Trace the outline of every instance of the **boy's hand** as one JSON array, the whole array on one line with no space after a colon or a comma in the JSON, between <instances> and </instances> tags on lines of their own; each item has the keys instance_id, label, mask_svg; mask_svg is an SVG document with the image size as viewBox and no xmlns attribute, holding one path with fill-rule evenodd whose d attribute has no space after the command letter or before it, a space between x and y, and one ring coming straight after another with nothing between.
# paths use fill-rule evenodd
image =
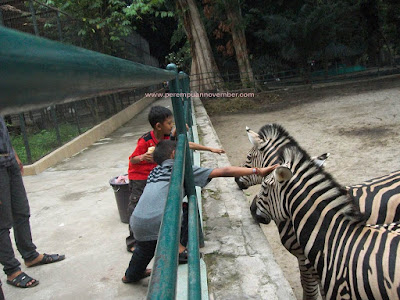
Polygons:
<instances>
[{"instance_id":1,"label":"boy's hand","mask_svg":"<svg viewBox=\"0 0 400 300\"><path fill-rule=\"evenodd\" d=\"M220 154L225 153L225 150L216 148L210 148L210 152Z\"/></svg>"},{"instance_id":2,"label":"boy's hand","mask_svg":"<svg viewBox=\"0 0 400 300\"><path fill-rule=\"evenodd\" d=\"M142 155L142 160L145 161L150 162L154 162L153 158L153 154L152 153L148 153L148 152Z\"/></svg>"},{"instance_id":3,"label":"boy's hand","mask_svg":"<svg viewBox=\"0 0 400 300\"><path fill-rule=\"evenodd\" d=\"M177 134L176 127L172 127L174 128L171 130L171 136L176 137L176 132Z\"/></svg>"},{"instance_id":4,"label":"boy's hand","mask_svg":"<svg viewBox=\"0 0 400 300\"><path fill-rule=\"evenodd\" d=\"M175 125L171 131L171 136L176 137L177 133L177 132ZM189 131L189 127L187 123L186 126L186 130Z\"/></svg>"},{"instance_id":5,"label":"boy's hand","mask_svg":"<svg viewBox=\"0 0 400 300\"><path fill-rule=\"evenodd\" d=\"M258 172L259 172L258 175L264 177L269 174L278 167L281 165L278 164L277 164L264 168L257 168Z\"/></svg>"}]
</instances>

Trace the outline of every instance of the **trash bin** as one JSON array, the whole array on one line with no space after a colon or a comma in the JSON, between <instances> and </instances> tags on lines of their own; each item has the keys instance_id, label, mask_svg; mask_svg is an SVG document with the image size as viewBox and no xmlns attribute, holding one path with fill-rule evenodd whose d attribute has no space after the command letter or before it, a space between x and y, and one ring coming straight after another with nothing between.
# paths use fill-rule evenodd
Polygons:
<instances>
[{"instance_id":1,"label":"trash bin","mask_svg":"<svg viewBox=\"0 0 400 300\"><path fill-rule=\"evenodd\" d=\"M117 182L117 180L119 176L111 178L109 182L112 187L114 191L115 197L117 204L118 209L121 222L125 223L129 223L129 218L127 208L128 208L130 193L129 188L129 184L126 182Z\"/></svg>"}]
</instances>

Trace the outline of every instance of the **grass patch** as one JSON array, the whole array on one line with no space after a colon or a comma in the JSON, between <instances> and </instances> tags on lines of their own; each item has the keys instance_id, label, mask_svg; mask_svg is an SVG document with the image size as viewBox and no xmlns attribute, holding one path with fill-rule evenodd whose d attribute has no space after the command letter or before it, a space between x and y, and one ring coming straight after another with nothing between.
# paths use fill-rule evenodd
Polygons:
<instances>
[{"instance_id":1,"label":"grass patch","mask_svg":"<svg viewBox=\"0 0 400 300\"><path fill-rule=\"evenodd\" d=\"M37 161L41 158L60 147L60 146L57 140L56 130L53 128L45 130L35 133L28 133L28 140L32 158L33 162ZM24 140L22 135L11 135L11 141L14 148L24 165L25 164L29 164L25 148ZM61 141L63 145L68 142L74 138L79 135L77 127L73 125L67 124L63 124L59 126ZM85 128L81 130L84 132L90 128Z\"/></svg>"}]
</instances>

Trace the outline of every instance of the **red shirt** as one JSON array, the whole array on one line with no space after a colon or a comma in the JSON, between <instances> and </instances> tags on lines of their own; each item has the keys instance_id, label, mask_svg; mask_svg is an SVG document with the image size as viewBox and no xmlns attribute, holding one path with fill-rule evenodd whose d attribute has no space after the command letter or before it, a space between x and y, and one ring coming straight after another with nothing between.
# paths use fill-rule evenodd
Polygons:
<instances>
[{"instance_id":1,"label":"red shirt","mask_svg":"<svg viewBox=\"0 0 400 300\"><path fill-rule=\"evenodd\" d=\"M159 142L154 135L154 131L153 130L141 136L138 140L136 148L129 158L129 162L128 175L129 180L147 180L148 177L152 169L157 166L157 163L150 163L146 161L143 161L137 164L133 164L130 162L130 158L144 154L148 151L148 148L152 146L156 146ZM170 135L164 135L163 139L170 140Z\"/></svg>"}]
</instances>

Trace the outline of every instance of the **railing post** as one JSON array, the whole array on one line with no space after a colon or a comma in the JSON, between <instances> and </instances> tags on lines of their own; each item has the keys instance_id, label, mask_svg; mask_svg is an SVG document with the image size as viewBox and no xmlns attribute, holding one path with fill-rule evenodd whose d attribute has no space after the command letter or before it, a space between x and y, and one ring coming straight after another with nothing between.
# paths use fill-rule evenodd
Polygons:
<instances>
[{"instance_id":1,"label":"railing post","mask_svg":"<svg viewBox=\"0 0 400 300\"><path fill-rule=\"evenodd\" d=\"M33 25L35 33L36 36L40 36L39 30L38 27L36 18L35 11L33 4L33 1L31 0L29 2L29 6L32 18Z\"/></svg>"},{"instance_id":2,"label":"railing post","mask_svg":"<svg viewBox=\"0 0 400 300\"><path fill-rule=\"evenodd\" d=\"M63 41L63 37L62 32L61 24L59 12L57 10L56 14L57 28L58 29L59 41Z\"/></svg>"},{"instance_id":3,"label":"railing post","mask_svg":"<svg viewBox=\"0 0 400 300\"><path fill-rule=\"evenodd\" d=\"M56 107L55 105L51 107L51 115L53 123L56 133L57 140L59 145L61 146L62 144L61 137L60 133L59 126L57 119L56 111Z\"/></svg>"},{"instance_id":4,"label":"railing post","mask_svg":"<svg viewBox=\"0 0 400 300\"><path fill-rule=\"evenodd\" d=\"M20 124L21 132L23 136L24 143L27 156L27 161L28 159L29 164L32 164L32 157L30 149L29 142L26 129L25 124L24 114L22 113L19 114L19 118Z\"/></svg>"},{"instance_id":5,"label":"railing post","mask_svg":"<svg viewBox=\"0 0 400 300\"><path fill-rule=\"evenodd\" d=\"M185 158L186 145L187 141L185 133L178 136L177 149L170 182L167 201L158 239L154 264L147 297L148 300L174 300L176 295L177 270L178 264L178 256L179 234L179 230L182 194L183 186Z\"/></svg>"},{"instance_id":6,"label":"railing post","mask_svg":"<svg viewBox=\"0 0 400 300\"><path fill-rule=\"evenodd\" d=\"M2 12L2 8L0 6L0 26L4 26L4 21Z\"/></svg>"},{"instance_id":7,"label":"railing post","mask_svg":"<svg viewBox=\"0 0 400 300\"><path fill-rule=\"evenodd\" d=\"M188 254L189 252L188 261L188 299L193 300L201 300L201 279L200 264L199 241L199 231L196 229L199 228L198 211L198 204L197 199L195 195L191 195L189 198L189 223L188 230L189 234L188 245Z\"/></svg>"},{"instance_id":8,"label":"railing post","mask_svg":"<svg viewBox=\"0 0 400 300\"><path fill-rule=\"evenodd\" d=\"M80 125L79 114L77 108L76 102L73 102L73 107L75 120L77 127L79 135L80 134L82 133L81 127Z\"/></svg>"}]
</instances>

